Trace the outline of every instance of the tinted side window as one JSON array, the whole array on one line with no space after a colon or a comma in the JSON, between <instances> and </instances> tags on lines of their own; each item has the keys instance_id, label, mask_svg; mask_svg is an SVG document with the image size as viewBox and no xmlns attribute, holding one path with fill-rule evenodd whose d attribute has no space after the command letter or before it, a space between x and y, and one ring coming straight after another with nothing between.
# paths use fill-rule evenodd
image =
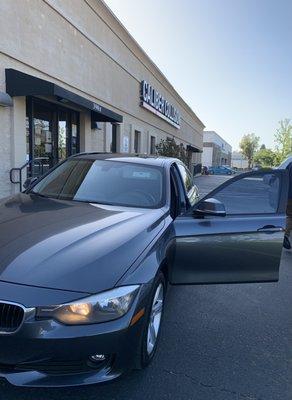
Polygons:
<instances>
[{"instance_id":1,"label":"tinted side window","mask_svg":"<svg viewBox=\"0 0 292 400\"><path fill-rule=\"evenodd\" d=\"M280 191L280 178L272 173L270 174L260 175L255 175L243 178L232 183L218 192L213 197L220 201L225 205L226 213L230 215L235 214L261 214L276 213L278 208Z\"/></svg>"},{"instance_id":2,"label":"tinted side window","mask_svg":"<svg viewBox=\"0 0 292 400\"><path fill-rule=\"evenodd\" d=\"M182 164L177 164L184 185L187 195L189 201L191 205L195 204L198 198L197 188L196 187L193 182L193 178L191 174L187 168Z\"/></svg>"},{"instance_id":3,"label":"tinted side window","mask_svg":"<svg viewBox=\"0 0 292 400\"><path fill-rule=\"evenodd\" d=\"M183 164L179 164L177 165L183 181L187 194L192 188L193 184L193 179L190 173Z\"/></svg>"}]
</instances>

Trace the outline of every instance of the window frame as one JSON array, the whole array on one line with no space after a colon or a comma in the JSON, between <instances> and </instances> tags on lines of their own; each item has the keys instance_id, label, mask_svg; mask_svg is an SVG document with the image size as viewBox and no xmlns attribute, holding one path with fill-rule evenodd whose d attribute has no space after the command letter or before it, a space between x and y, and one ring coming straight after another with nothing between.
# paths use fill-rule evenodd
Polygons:
<instances>
[{"instance_id":1,"label":"window frame","mask_svg":"<svg viewBox=\"0 0 292 400\"><path fill-rule=\"evenodd\" d=\"M185 206L184 199L182 199L181 192L182 188L182 184L179 180L178 172L174 164L173 164L170 169L170 214L174 221L182 212L182 208L185 209ZM174 192L174 197L173 194L173 190Z\"/></svg>"},{"instance_id":2,"label":"window frame","mask_svg":"<svg viewBox=\"0 0 292 400\"><path fill-rule=\"evenodd\" d=\"M186 194L185 187L183 183L183 181L177 165L177 163L173 163L171 166L172 171L176 181L178 189L178 193L179 197L181 214L191 207Z\"/></svg>"},{"instance_id":3,"label":"window frame","mask_svg":"<svg viewBox=\"0 0 292 400\"><path fill-rule=\"evenodd\" d=\"M185 164L180 161L177 161L176 164L177 170L181 179L182 184L187 203L189 207L193 207L198 203L194 202L193 205L190 199L191 199L190 192L191 194L191 196L194 192L195 185L194 182L194 177L191 173L190 171ZM191 178L192 184L191 188L188 192L185 185L184 180L180 171L179 166L180 165L184 168Z\"/></svg>"}]
</instances>

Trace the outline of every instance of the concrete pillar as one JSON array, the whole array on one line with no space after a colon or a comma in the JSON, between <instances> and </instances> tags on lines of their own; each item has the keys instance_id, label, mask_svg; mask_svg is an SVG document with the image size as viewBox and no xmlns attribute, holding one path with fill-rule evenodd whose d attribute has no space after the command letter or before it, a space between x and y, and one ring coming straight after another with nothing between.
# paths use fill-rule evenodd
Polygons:
<instances>
[{"instance_id":1,"label":"concrete pillar","mask_svg":"<svg viewBox=\"0 0 292 400\"><path fill-rule=\"evenodd\" d=\"M118 124L116 128L117 130L117 152L120 153L122 148L122 135L121 131L122 133L121 125Z\"/></svg>"},{"instance_id":2,"label":"concrete pillar","mask_svg":"<svg viewBox=\"0 0 292 400\"><path fill-rule=\"evenodd\" d=\"M12 185L10 184L9 177L9 171L11 167L11 121L13 109L10 107L4 107L0 106L0 119L1 123L0 136L0 198L8 196L11 194Z\"/></svg>"},{"instance_id":3,"label":"concrete pillar","mask_svg":"<svg viewBox=\"0 0 292 400\"><path fill-rule=\"evenodd\" d=\"M146 154L150 154L150 134L149 130L145 131L141 134L141 152Z\"/></svg>"},{"instance_id":4,"label":"concrete pillar","mask_svg":"<svg viewBox=\"0 0 292 400\"><path fill-rule=\"evenodd\" d=\"M112 127L111 123L105 123L105 135L106 139L105 142L105 146L104 150L105 152L109 152L111 151L112 133Z\"/></svg>"},{"instance_id":5,"label":"concrete pillar","mask_svg":"<svg viewBox=\"0 0 292 400\"><path fill-rule=\"evenodd\" d=\"M103 150L101 151L106 152L107 150L106 151L107 140L107 124L105 121L103 124Z\"/></svg>"},{"instance_id":6,"label":"concrete pillar","mask_svg":"<svg viewBox=\"0 0 292 400\"><path fill-rule=\"evenodd\" d=\"M91 117L90 113L86 112L82 112L80 115L80 151L82 152L86 152L91 151L91 144L92 146L91 139Z\"/></svg>"},{"instance_id":7,"label":"concrete pillar","mask_svg":"<svg viewBox=\"0 0 292 400\"><path fill-rule=\"evenodd\" d=\"M19 167L23 166L27 162L26 151L26 97L13 97L13 108L11 114L11 134L10 138L11 148L11 153L10 168ZM19 190L19 186L11 184L11 193L17 193ZM24 182L26 178L26 168L22 172L22 182ZM19 177L15 176L16 180ZM9 179L9 177L6 178Z\"/></svg>"},{"instance_id":8,"label":"concrete pillar","mask_svg":"<svg viewBox=\"0 0 292 400\"><path fill-rule=\"evenodd\" d=\"M135 129L133 125L134 124L130 124L129 139L129 145L130 153L134 153L134 137Z\"/></svg>"},{"instance_id":9,"label":"concrete pillar","mask_svg":"<svg viewBox=\"0 0 292 400\"><path fill-rule=\"evenodd\" d=\"M104 123L100 123L100 128L102 129L91 129L91 144L90 151L104 152L104 134L105 128Z\"/></svg>"}]
</instances>

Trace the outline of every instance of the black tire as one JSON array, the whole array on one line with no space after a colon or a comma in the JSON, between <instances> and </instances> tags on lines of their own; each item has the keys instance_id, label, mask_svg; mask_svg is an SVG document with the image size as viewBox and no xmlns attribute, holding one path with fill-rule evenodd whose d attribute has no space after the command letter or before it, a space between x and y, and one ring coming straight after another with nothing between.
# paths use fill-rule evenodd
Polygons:
<instances>
[{"instance_id":1,"label":"black tire","mask_svg":"<svg viewBox=\"0 0 292 400\"><path fill-rule=\"evenodd\" d=\"M159 341L161 329L161 324L163 320L164 304L165 297L166 291L166 283L165 278L162 272L160 272L156 277L152 287L151 294L149 297L149 301L146 308L146 315L145 322L142 335L140 365L140 369L146 368L150 364L154 357L156 352ZM160 286L161 283L163 287L163 296L162 311L160 324L155 344L151 353L148 352L147 349L148 329L150 321L152 306L157 288Z\"/></svg>"}]
</instances>

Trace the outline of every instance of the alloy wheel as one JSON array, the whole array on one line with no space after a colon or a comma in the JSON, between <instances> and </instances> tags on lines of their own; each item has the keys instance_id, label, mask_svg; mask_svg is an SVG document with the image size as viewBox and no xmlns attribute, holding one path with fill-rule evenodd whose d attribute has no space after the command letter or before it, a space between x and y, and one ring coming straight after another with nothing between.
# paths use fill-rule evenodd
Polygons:
<instances>
[{"instance_id":1,"label":"alloy wheel","mask_svg":"<svg viewBox=\"0 0 292 400\"><path fill-rule=\"evenodd\" d=\"M164 298L164 288L161 282L157 287L155 293L152 304L149 320L147 336L147 352L150 356L155 347L160 327L163 308Z\"/></svg>"}]
</instances>

